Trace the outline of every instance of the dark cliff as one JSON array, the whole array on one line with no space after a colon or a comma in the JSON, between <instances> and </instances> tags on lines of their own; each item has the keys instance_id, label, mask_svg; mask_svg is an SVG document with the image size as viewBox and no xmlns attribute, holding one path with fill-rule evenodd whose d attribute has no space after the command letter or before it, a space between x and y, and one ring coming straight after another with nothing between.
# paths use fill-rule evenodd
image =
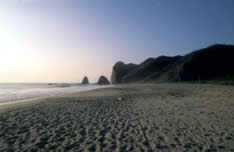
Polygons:
<instances>
[{"instance_id":1,"label":"dark cliff","mask_svg":"<svg viewBox=\"0 0 234 152\"><path fill-rule=\"evenodd\" d=\"M134 64L125 64L122 62L117 62L114 66L112 71L111 82L114 84L122 83L122 77L133 70L138 66Z\"/></svg>"},{"instance_id":2,"label":"dark cliff","mask_svg":"<svg viewBox=\"0 0 234 152\"><path fill-rule=\"evenodd\" d=\"M115 83L145 82L160 81L190 81L207 80L214 79L218 77L223 77L227 76L234 75L234 67L233 69L234 61L234 45L220 45L216 44L206 48L195 51L184 56L179 56L171 57L163 56L156 58L150 58L138 65L132 64L125 64L119 61L113 68L112 76Z\"/></svg>"}]
</instances>

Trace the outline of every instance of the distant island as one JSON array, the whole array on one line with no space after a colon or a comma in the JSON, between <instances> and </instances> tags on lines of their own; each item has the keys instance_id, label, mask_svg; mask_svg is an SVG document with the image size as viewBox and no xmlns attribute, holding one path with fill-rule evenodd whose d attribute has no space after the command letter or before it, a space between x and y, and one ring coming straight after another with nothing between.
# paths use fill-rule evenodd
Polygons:
<instances>
[{"instance_id":1,"label":"distant island","mask_svg":"<svg viewBox=\"0 0 234 152\"><path fill-rule=\"evenodd\" d=\"M149 58L140 64L139 65L131 63L130 64L126 64L120 61L115 64L112 71L111 82L114 84L126 83L145 82L169 82L192 81L197 81L220 80L227 80L234 81L234 67L233 69L234 61L233 59L234 55L234 45L215 44L206 48L194 51L186 55L182 56L173 56L175 57L162 56L155 58Z\"/></svg>"}]
</instances>

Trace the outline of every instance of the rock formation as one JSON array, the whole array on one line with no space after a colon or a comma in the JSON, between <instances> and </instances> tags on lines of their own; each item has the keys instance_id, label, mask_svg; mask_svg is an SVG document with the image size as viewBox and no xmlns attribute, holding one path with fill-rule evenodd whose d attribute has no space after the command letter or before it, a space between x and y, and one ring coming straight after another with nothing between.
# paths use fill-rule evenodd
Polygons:
<instances>
[{"instance_id":1,"label":"rock formation","mask_svg":"<svg viewBox=\"0 0 234 152\"><path fill-rule=\"evenodd\" d=\"M85 76L82 81L82 84L89 84L88 78Z\"/></svg>"},{"instance_id":2,"label":"rock formation","mask_svg":"<svg viewBox=\"0 0 234 152\"><path fill-rule=\"evenodd\" d=\"M206 48L195 51L184 56L179 56L171 57L163 56L156 58L150 58L146 60L142 63L138 65L132 64L124 64L123 62L119 62L114 65L112 73L112 80L111 78L112 83L121 83L140 82L169 81L188 81L209 80L222 77L229 76L234 76L234 67L233 69L234 62L233 58L234 58L234 45L221 45L217 44Z\"/></svg>"},{"instance_id":3,"label":"rock formation","mask_svg":"<svg viewBox=\"0 0 234 152\"><path fill-rule=\"evenodd\" d=\"M122 77L122 81L123 83L128 82L134 82L141 81L145 81L146 78L151 76L152 75L156 73L160 73L161 72L169 65L173 63L182 57L180 56L170 57L164 56L160 56L160 57L153 59L155 58L150 58L146 60L142 63L136 68Z\"/></svg>"},{"instance_id":4,"label":"rock formation","mask_svg":"<svg viewBox=\"0 0 234 152\"><path fill-rule=\"evenodd\" d=\"M121 82L122 77L128 73L129 72L133 70L138 66L134 64L125 64L122 62L118 62L114 65L111 78L111 82L114 84L122 83Z\"/></svg>"},{"instance_id":5,"label":"rock formation","mask_svg":"<svg viewBox=\"0 0 234 152\"><path fill-rule=\"evenodd\" d=\"M104 76L101 76L98 81L97 84L102 85L109 85L110 83L108 79Z\"/></svg>"}]
</instances>

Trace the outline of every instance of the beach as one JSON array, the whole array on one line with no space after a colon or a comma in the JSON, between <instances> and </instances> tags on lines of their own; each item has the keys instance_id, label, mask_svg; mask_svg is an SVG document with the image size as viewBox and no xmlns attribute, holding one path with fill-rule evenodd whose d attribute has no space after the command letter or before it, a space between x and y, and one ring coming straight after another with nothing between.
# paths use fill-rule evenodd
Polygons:
<instances>
[{"instance_id":1,"label":"beach","mask_svg":"<svg viewBox=\"0 0 234 152\"><path fill-rule=\"evenodd\" d=\"M95 151L120 152L131 151L179 151L234 151L234 87L230 86L201 84L165 83L159 84L138 84L116 85L109 88L96 89L94 90L66 95L34 100L26 102L0 106L0 151ZM120 97L123 100L116 100Z\"/></svg>"}]
</instances>

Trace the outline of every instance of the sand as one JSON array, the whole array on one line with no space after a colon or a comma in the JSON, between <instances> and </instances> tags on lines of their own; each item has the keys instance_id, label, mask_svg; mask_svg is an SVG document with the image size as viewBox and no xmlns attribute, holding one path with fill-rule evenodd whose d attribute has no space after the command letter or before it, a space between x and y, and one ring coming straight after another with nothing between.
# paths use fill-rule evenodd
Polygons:
<instances>
[{"instance_id":1,"label":"sand","mask_svg":"<svg viewBox=\"0 0 234 152\"><path fill-rule=\"evenodd\" d=\"M140 151L204 151L208 152L213 151L234 151L234 87L229 86L186 84L176 84L143 84L121 85L115 87L96 90L64 96L59 97L55 97L0 107L0 151L71 151L131 151L135 152ZM124 101L117 101L117 97L122 97Z\"/></svg>"}]
</instances>

